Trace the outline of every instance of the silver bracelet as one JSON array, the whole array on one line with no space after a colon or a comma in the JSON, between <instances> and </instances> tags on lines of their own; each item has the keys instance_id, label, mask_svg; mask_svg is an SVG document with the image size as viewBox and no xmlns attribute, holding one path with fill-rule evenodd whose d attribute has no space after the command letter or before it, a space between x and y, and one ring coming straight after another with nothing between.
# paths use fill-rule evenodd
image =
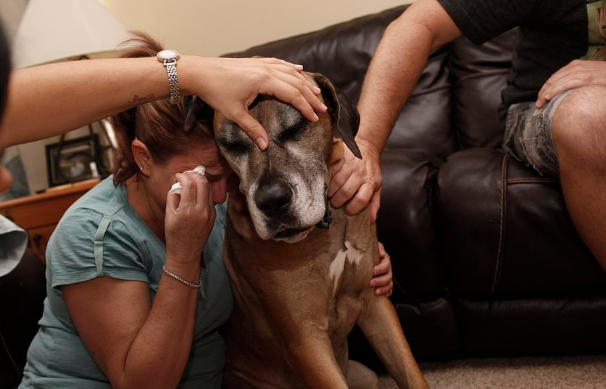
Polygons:
<instances>
[{"instance_id":1,"label":"silver bracelet","mask_svg":"<svg viewBox=\"0 0 606 389\"><path fill-rule=\"evenodd\" d=\"M165 274L178 281L186 285L191 288L200 288L202 285L202 281L200 276L198 284L195 284L188 281L173 273L168 270L167 269L165 265L163 265L162 270Z\"/></svg>"}]
</instances>

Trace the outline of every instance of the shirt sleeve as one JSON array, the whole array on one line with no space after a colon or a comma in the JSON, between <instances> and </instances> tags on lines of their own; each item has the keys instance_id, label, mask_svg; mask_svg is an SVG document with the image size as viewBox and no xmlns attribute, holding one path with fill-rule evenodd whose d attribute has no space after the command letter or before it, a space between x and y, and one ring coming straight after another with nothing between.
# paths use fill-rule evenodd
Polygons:
<instances>
[{"instance_id":1,"label":"shirt sleeve","mask_svg":"<svg viewBox=\"0 0 606 389\"><path fill-rule=\"evenodd\" d=\"M28 238L26 232L8 219L0 215L0 277L1 277L11 272L19 263L26 249Z\"/></svg>"},{"instance_id":2,"label":"shirt sleeve","mask_svg":"<svg viewBox=\"0 0 606 389\"><path fill-rule=\"evenodd\" d=\"M438 0L464 35L476 44L481 44L489 40L514 27L525 24L533 18L534 1L528 0Z\"/></svg>"},{"instance_id":3,"label":"shirt sleeve","mask_svg":"<svg viewBox=\"0 0 606 389\"><path fill-rule=\"evenodd\" d=\"M64 217L58 225L50 241L47 251L47 265L50 269L51 283L53 288L90 280L99 277L107 276L118 279L140 281L149 283L148 270L144 260L145 256L129 230L123 223L108 216L86 209L77 209Z\"/></svg>"}]
</instances>

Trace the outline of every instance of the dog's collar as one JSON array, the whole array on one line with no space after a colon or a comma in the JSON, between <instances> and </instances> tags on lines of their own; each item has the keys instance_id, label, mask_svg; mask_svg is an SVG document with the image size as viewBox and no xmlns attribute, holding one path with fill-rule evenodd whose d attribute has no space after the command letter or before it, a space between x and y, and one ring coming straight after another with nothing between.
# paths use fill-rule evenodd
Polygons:
<instances>
[{"instance_id":1,"label":"dog's collar","mask_svg":"<svg viewBox=\"0 0 606 389\"><path fill-rule=\"evenodd\" d=\"M327 207L323 220L318 223L317 226L318 227L324 229L328 229L333 220L332 217L331 210L328 208Z\"/></svg>"},{"instance_id":2,"label":"dog's collar","mask_svg":"<svg viewBox=\"0 0 606 389\"><path fill-rule=\"evenodd\" d=\"M317 227L324 229L328 229L333 220L332 218L332 214L330 208L329 199L327 194L325 194L325 204L326 210L323 219L317 225ZM327 185L324 186L327 187Z\"/></svg>"}]
</instances>

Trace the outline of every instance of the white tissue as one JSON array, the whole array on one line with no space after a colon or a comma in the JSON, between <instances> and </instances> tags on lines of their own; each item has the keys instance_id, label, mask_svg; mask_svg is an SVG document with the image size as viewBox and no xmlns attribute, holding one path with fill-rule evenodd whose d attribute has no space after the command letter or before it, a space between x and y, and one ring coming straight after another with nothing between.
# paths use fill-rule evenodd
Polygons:
<instances>
[{"instance_id":1,"label":"white tissue","mask_svg":"<svg viewBox=\"0 0 606 389\"><path fill-rule=\"evenodd\" d=\"M197 174L201 176L205 176L205 167L203 166L198 166L192 170L183 172L184 174L187 173L192 172ZM172 186L169 192L171 194L181 194L181 190L182 188L181 183L177 182L172 185Z\"/></svg>"}]
</instances>

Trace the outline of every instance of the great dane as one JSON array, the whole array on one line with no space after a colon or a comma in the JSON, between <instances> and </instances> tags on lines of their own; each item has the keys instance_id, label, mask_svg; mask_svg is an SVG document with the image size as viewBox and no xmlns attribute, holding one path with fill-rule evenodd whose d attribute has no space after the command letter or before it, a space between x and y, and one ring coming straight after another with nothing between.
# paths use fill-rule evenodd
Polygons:
<instances>
[{"instance_id":1,"label":"great dane","mask_svg":"<svg viewBox=\"0 0 606 389\"><path fill-rule=\"evenodd\" d=\"M309 122L296 108L269 97L258 98L250 109L250 114L263 125L269 136L269 147L262 152L236 124L217 112L214 119L215 138L223 155L239 179L239 189L229 193L224 258L231 280L235 301L234 311L225 332L227 352L224 388L310 388L327 389L348 388L347 376L348 360L347 337L354 325L358 325L400 388L424 388L428 387L409 348L393 306L386 296L376 297L369 285L374 266L379 260L376 231L368 210L352 217L331 207L326 194L333 164L342 157L344 144L362 158L354 139L360 119L354 107L341 103L332 84L320 74L305 74L322 89L322 99L329 109L316 123Z\"/></svg>"}]
</instances>

